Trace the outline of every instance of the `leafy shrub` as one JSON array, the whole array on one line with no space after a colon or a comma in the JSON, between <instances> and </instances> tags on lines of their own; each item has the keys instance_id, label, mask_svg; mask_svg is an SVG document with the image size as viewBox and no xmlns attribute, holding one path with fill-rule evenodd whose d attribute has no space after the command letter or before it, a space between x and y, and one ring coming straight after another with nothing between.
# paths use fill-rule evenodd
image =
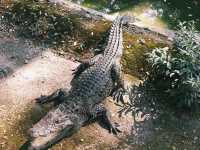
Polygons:
<instances>
[{"instance_id":1,"label":"leafy shrub","mask_svg":"<svg viewBox=\"0 0 200 150\"><path fill-rule=\"evenodd\" d=\"M148 62L150 62L152 69L148 76L148 80L152 82L156 88L162 92L167 95L167 100L172 104L179 107L185 107L185 106L189 107L198 106L200 102L200 47L200 43L198 43L197 36L200 34L195 30L194 23L191 22L187 24L185 23L180 23L179 28L174 38L174 46L172 49L166 48L157 48L152 51L153 52L148 54Z\"/></svg>"}]
</instances>

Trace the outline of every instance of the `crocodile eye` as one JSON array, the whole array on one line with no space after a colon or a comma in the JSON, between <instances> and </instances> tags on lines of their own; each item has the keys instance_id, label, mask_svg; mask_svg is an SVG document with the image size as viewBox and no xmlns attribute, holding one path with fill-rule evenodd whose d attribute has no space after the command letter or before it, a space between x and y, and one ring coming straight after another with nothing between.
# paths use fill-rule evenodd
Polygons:
<instances>
[{"instance_id":1,"label":"crocodile eye","mask_svg":"<svg viewBox=\"0 0 200 150\"><path fill-rule=\"evenodd\" d=\"M55 119L55 123L58 124L59 122L58 118L56 121Z\"/></svg>"}]
</instances>

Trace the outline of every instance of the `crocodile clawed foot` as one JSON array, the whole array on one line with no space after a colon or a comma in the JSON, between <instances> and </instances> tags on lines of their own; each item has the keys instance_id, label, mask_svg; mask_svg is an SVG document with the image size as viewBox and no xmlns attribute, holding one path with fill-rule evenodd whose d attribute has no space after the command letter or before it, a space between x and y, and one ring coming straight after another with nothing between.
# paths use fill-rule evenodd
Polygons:
<instances>
[{"instance_id":1,"label":"crocodile clawed foot","mask_svg":"<svg viewBox=\"0 0 200 150\"><path fill-rule=\"evenodd\" d=\"M109 133L112 133L116 135L119 133L123 132L117 128L120 126L116 123L113 124L115 125L111 124L109 126Z\"/></svg>"},{"instance_id":2,"label":"crocodile clawed foot","mask_svg":"<svg viewBox=\"0 0 200 150\"><path fill-rule=\"evenodd\" d=\"M63 103L63 101L62 97L67 95L68 93L68 89L62 89L64 88L60 89L59 89L52 93L52 94L45 96L47 95L42 95L38 98L34 99L36 100L36 103L40 104L51 103L49 102L54 102L54 104L55 106L61 103L62 101Z\"/></svg>"},{"instance_id":3,"label":"crocodile clawed foot","mask_svg":"<svg viewBox=\"0 0 200 150\"><path fill-rule=\"evenodd\" d=\"M72 76L73 74L75 79L77 76L78 76L85 70L86 66L84 63L82 63L76 68L71 70L73 71Z\"/></svg>"},{"instance_id":4,"label":"crocodile clawed foot","mask_svg":"<svg viewBox=\"0 0 200 150\"><path fill-rule=\"evenodd\" d=\"M42 104L46 103L47 99L47 96L43 95L42 95L34 100L37 102L35 103Z\"/></svg>"},{"instance_id":5,"label":"crocodile clawed foot","mask_svg":"<svg viewBox=\"0 0 200 150\"><path fill-rule=\"evenodd\" d=\"M8 75L11 71L12 70L8 67L4 67L6 68L0 68L0 79L3 78L7 77Z\"/></svg>"},{"instance_id":6,"label":"crocodile clawed foot","mask_svg":"<svg viewBox=\"0 0 200 150\"><path fill-rule=\"evenodd\" d=\"M122 104L125 104L123 96L125 94L125 90L122 88L117 89L116 91L114 91L112 95L113 99L117 101L118 104L119 100Z\"/></svg>"},{"instance_id":7,"label":"crocodile clawed foot","mask_svg":"<svg viewBox=\"0 0 200 150\"><path fill-rule=\"evenodd\" d=\"M100 123L101 126L109 131L109 133L111 133L115 135L116 135L122 131L118 129L119 125L118 123L112 121L110 112L107 110L102 117L102 119Z\"/></svg>"},{"instance_id":8,"label":"crocodile clawed foot","mask_svg":"<svg viewBox=\"0 0 200 150\"><path fill-rule=\"evenodd\" d=\"M98 121L99 125L105 129L107 129L109 132L110 133L117 135L117 133L122 132L118 129L119 125L118 123L113 123L111 116L111 114L109 110L107 110L103 104L98 104L96 105L92 108L91 113L92 119L96 118Z\"/></svg>"},{"instance_id":9,"label":"crocodile clawed foot","mask_svg":"<svg viewBox=\"0 0 200 150\"><path fill-rule=\"evenodd\" d=\"M109 133L116 135L119 133L123 132L118 128L120 126L116 123L113 123L109 120L111 119L105 118L101 120L100 120L99 124L101 124L99 125L105 129L107 129Z\"/></svg>"}]
</instances>

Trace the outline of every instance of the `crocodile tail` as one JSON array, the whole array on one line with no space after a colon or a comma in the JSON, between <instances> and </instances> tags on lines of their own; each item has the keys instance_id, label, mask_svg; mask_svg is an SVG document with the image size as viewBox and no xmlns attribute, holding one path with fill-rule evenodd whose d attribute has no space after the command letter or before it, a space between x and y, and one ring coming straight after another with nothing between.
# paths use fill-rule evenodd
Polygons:
<instances>
[{"instance_id":1,"label":"crocodile tail","mask_svg":"<svg viewBox=\"0 0 200 150\"><path fill-rule=\"evenodd\" d=\"M110 30L109 40L108 44L111 43L113 35L114 35L114 33L116 26L120 26L122 24L123 25L130 24L134 23L136 19L135 18L134 16L124 15L123 16L119 15L115 18L115 19Z\"/></svg>"}]
</instances>

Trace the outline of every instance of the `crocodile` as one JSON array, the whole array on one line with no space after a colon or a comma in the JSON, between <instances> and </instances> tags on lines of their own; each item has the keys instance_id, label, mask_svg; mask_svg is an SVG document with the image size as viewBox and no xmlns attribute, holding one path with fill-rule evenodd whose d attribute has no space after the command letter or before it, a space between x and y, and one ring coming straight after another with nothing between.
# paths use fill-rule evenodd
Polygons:
<instances>
[{"instance_id":1,"label":"crocodile","mask_svg":"<svg viewBox=\"0 0 200 150\"><path fill-rule=\"evenodd\" d=\"M55 102L55 107L51 110L38 122L29 130L29 140L25 145L28 150L37 150L46 149L52 146L64 138L70 136L74 133L78 131L81 127L86 125L91 122L98 121L111 133L116 134L120 131L117 124L113 123L108 111L102 103L105 98L109 96L113 96L114 100L123 102L123 95L125 91L123 77L121 70L120 60L122 56L123 48L122 26L128 23L130 17L126 16L118 16L114 21L111 28L108 42L102 54L98 54L89 60L82 62L74 71L74 77L71 82L72 87L68 90L64 89L60 89L48 96L42 96L36 99L36 102L43 104L51 102Z\"/></svg>"}]
</instances>

